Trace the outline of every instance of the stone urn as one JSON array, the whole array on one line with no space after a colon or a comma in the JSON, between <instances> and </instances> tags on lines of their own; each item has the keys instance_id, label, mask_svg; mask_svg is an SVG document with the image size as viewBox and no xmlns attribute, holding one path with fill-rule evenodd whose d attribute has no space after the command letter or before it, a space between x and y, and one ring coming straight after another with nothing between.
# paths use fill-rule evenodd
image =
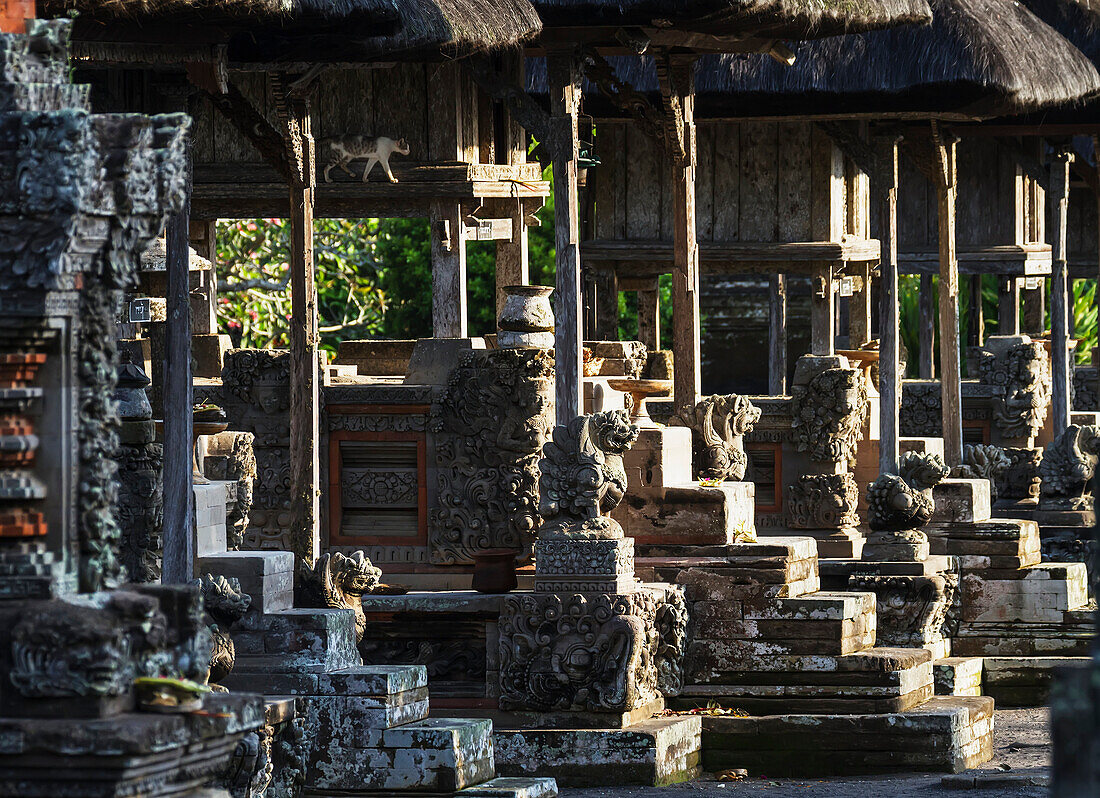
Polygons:
<instances>
[{"instance_id":1,"label":"stone urn","mask_svg":"<svg viewBox=\"0 0 1100 798\"><path fill-rule=\"evenodd\" d=\"M475 591L490 594L501 594L509 592L517 588L516 561L517 552L512 549L486 549L473 553L474 565L472 586Z\"/></svg>"},{"instance_id":2,"label":"stone urn","mask_svg":"<svg viewBox=\"0 0 1100 798\"><path fill-rule=\"evenodd\" d=\"M610 388L630 394L632 401L630 423L641 428L654 428L658 426L649 415L646 405L647 399L654 396L668 396L672 389L672 382L668 380L651 380L627 378L615 378L607 381Z\"/></svg>"},{"instance_id":3,"label":"stone urn","mask_svg":"<svg viewBox=\"0 0 1100 798\"><path fill-rule=\"evenodd\" d=\"M498 323L499 329L497 340L498 348L552 348L554 344L554 318L550 298L553 288L545 286L530 285L504 287L505 299Z\"/></svg>"}]
</instances>

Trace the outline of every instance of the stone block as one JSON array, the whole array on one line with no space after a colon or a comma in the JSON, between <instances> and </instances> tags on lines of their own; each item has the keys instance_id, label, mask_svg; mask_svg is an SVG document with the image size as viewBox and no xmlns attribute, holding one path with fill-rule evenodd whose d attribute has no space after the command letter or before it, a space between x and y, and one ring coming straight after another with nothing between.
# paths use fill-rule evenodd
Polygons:
<instances>
[{"instance_id":1,"label":"stone block","mask_svg":"<svg viewBox=\"0 0 1100 798\"><path fill-rule=\"evenodd\" d=\"M933 667L936 695L975 696L982 696L982 683L983 661L982 657L947 657L935 661Z\"/></svg>"},{"instance_id":2,"label":"stone block","mask_svg":"<svg viewBox=\"0 0 1100 798\"><path fill-rule=\"evenodd\" d=\"M944 444L942 438L920 437L903 437L899 439L899 456L909 452L913 452L921 454L936 454L943 458L944 454Z\"/></svg>"},{"instance_id":3,"label":"stone block","mask_svg":"<svg viewBox=\"0 0 1100 798\"><path fill-rule=\"evenodd\" d=\"M231 340L228 335L210 334L195 334L191 339L192 351L193 375L197 377L212 378L220 378L224 362L224 354L232 348Z\"/></svg>"},{"instance_id":4,"label":"stone block","mask_svg":"<svg viewBox=\"0 0 1100 798\"><path fill-rule=\"evenodd\" d=\"M221 553L206 555L198 560L197 572L237 578L243 591L252 597L252 609L264 613L273 613L290 609L293 605L293 578L294 556L291 552L273 551L224 551L224 546Z\"/></svg>"},{"instance_id":5,"label":"stone block","mask_svg":"<svg viewBox=\"0 0 1100 798\"><path fill-rule=\"evenodd\" d=\"M429 338L418 340L413 350L404 382L411 385L445 385L451 372L464 353L487 348L482 338L453 338L441 339Z\"/></svg>"},{"instance_id":6,"label":"stone block","mask_svg":"<svg viewBox=\"0 0 1100 798\"><path fill-rule=\"evenodd\" d=\"M385 747L426 749L452 752L455 757L472 761L492 756L492 721L484 719L460 719L430 718L383 731L382 742Z\"/></svg>"},{"instance_id":7,"label":"stone block","mask_svg":"<svg viewBox=\"0 0 1100 798\"><path fill-rule=\"evenodd\" d=\"M932 520L932 524L967 523L988 521L991 516L990 484L988 480L980 479L957 479L952 478L944 480L933 488L933 496L935 503L935 510Z\"/></svg>"},{"instance_id":8,"label":"stone block","mask_svg":"<svg viewBox=\"0 0 1100 798\"><path fill-rule=\"evenodd\" d=\"M391 696L428 688L427 667L418 665L363 665L336 672L319 674L317 691L318 695L372 696Z\"/></svg>"},{"instance_id":9,"label":"stone block","mask_svg":"<svg viewBox=\"0 0 1100 798\"><path fill-rule=\"evenodd\" d=\"M1055 669L1064 668L1088 668L1092 660L1088 657L1073 657L1043 656L1039 657L986 657L982 685L984 694L993 697L999 706L1023 707L1042 706L1048 702Z\"/></svg>"},{"instance_id":10,"label":"stone block","mask_svg":"<svg viewBox=\"0 0 1100 798\"><path fill-rule=\"evenodd\" d=\"M993 700L986 697L935 696L918 707L906 711L854 718L841 715L792 714L757 718L713 717L704 718L704 766L708 771L739 767L774 776L816 777L834 775L874 774L893 771L926 770L957 772L982 764L992 756Z\"/></svg>"},{"instance_id":11,"label":"stone block","mask_svg":"<svg viewBox=\"0 0 1100 798\"><path fill-rule=\"evenodd\" d=\"M642 427L634 446L623 455L623 462L628 478L628 496L640 496L657 497L669 486L692 482L692 447L691 430L686 427Z\"/></svg>"},{"instance_id":12,"label":"stone block","mask_svg":"<svg viewBox=\"0 0 1100 798\"><path fill-rule=\"evenodd\" d=\"M553 774L560 786L585 786L666 785L692 779L699 774L702 724L698 716L645 719L625 729L549 729L495 730L494 746L498 771L506 776Z\"/></svg>"},{"instance_id":13,"label":"stone block","mask_svg":"<svg viewBox=\"0 0 1100 798\"><path fill-rule=\"evenodd\" d=\"M717 486L705 486L691 483L668 486L659 491L637 495L629 493L611 514L619 522L627 535L634 537L639 544L693 545L728 544L755 532L754 483L732 482Z\"/></svg>"},{"instance_id":14,"label":"stone block","mask_svg":"<svg viewBox=\"0 0 1100 798\"><path fill-rule=\"evenodd\" d=\"M359 374L377 376L402 376L406 373L416 342L415 338L410 340L361 340L340 342L335 360L335 364L344 364L356 366Z\"/></svg>"},{"instance_id":15,"label":"stone block","mask_svg":"<svg viewBox=\"0 0 1100 798\"><path fill-rule=\"evenodd\" d=\"M498 777L479 785L462 790L459 794L465 798L556 798L558 791L556 781L552 778Z\"/></svg>"}]
</instances>

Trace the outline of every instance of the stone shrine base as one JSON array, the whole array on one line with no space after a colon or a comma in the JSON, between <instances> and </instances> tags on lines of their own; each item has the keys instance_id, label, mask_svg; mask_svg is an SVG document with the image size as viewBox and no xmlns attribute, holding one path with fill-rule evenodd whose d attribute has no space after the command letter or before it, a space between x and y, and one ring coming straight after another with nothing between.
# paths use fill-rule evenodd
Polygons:
<instances>
[{"instance_id":1,"label":"stone shrine base","mask_svg":"<svg viewBox=\"0 0 1100 798\"><path fill-rule=\"evenodd\" d=\"M703 766L708 772L740 767L772 776L821 776L874 774L894 771L921 770L957 773L989 761L993 751L993 699L986 697L935 697L916 708L896 713L857 715L790 714L756 717L703 717Z\"/></svg>"},{"instance_id":2,"label":"stone shrine base","mask_svg":"<svg viewBox=\"0 0 1100 798\"><path fill-rule=\"evenodd\" d=\"M497 770L506 775L541 773L554 777L560 786L609 786L632 785L663 786L693 779L701 774L701 719L697 716L650 718L621 729L495 729L493 736Z\"/></svg>"},{"instance_id":3,"label":"stone shrine base","mask_svg":"<svg viewBox=\"0 0 1100 798\"><path fill-rule=\"evenodd\" d=\"M257 695L233 695L213 693L205 695L202 714L128 713L108 718L0 718L0 795L28 798L99 798L106 795L186 795L221 775L242 736L263 723L264 701Z\"/></svg>"},{"instance_id":4,"label":"stone shrine base","mask_svg":"<svg viewBox=\"0 0 1100 798\"><path fill-rule=\"evenodd\" d=\"M1046 705L1050 697L1052 681L1056 671L1085 667L1092 661L1090 657L952 657L939 660L934 665L935 687L938 695L984 695L994 698L998 707L1034 707Z\"/></svg>"}]
</instances>

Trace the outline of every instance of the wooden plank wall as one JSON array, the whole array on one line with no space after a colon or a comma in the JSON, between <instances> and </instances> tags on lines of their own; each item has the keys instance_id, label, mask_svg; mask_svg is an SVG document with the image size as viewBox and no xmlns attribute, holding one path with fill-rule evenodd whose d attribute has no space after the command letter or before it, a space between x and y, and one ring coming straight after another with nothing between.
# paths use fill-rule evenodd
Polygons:
<instances>
[{"instance_id":1,"label":"wooden plank wall","mask_svg":"<svg viewBox=\"0 0 1100 798\"><path fill-rule=\"evenodd\" d=\"M1032 206L1037 188L1017 168L1014 153L995 138L982 137L962 140L958 145L957 241L960 249L1041 241L1041 225ZM901 160L898 207L899 251L933 251L938 247L937 224L937 197L932 185L904 155Z\"/></svg>"},{"instance_id":2,"label":"wooden plank wall","mask_svg":"<svg viewBox=\"0 0 1100 798\"><path fill-rule=\"evenodd\" d=\"M408 139L411 150L408 160L414 162L465 160L478 163L478 89L469 76L455 63L432 64L402 63L389 68L333 70L321 76L314 97L312 120L314 135L317 140L349 134L376 135ZM197 103L193 140L196 164L260 164L261 159L251 144L225 121L206 100ZM232 78L244 94L277 125L269 82L266 73L232 73ZM442 102L439 93L443 87L452 85L458 72L457 103ZM430 144L458 139L454 153L449 147L440 152L429 151ZM327 153L318 148L319 166L327 159ZM456 120L453 115L455 106L461 117Z\"/></svg>"},{"instance_id":3,"label":"wooden plank wall","mask_svg":"<svg viewBox=\"0 0 1100 798\"><path fill-rule=\"evenodd\" d=\"M698 126L696 206L698 239L702 242L786 242L839 239L846 232L867 234L866 184L846 175L844 159L828 137L805 122L699 122ZM633 124L604 121L596 131L596 150L601 160L595 191L595 222L592 229L593 238L613 240L672 240L672 211L666 166L656 145ZM853 182L852 200L859 208L846 206L848 184Z\"/></svg>"}]
</instances>

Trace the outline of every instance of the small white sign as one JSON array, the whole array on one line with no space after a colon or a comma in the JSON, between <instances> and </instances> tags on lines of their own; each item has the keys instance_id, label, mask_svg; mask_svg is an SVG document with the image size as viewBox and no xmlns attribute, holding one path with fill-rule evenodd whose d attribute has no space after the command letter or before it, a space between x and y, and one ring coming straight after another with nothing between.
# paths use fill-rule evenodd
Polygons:
<instances>
[{"instance_id":1,"label":"small white sign","mask_svg":"<svg viewBox=\"0 0 1100 798\"><path fill-rule=\"evenodd\" d=\"M148 323L152 320L151 307L151 300L147 298L132 299L129 305L129 323Z\"/></svg>"},{"instance_id":2,"label":"small white sign","mask_svg":"<svg viewBox=\"0 0 1100 798\"><path fill-rule=\"evenodd\" d=\"M839 282L839 297L851 297L854 292L854 282L851 276L842 277Z\"/></svg>"}]
</instances>

